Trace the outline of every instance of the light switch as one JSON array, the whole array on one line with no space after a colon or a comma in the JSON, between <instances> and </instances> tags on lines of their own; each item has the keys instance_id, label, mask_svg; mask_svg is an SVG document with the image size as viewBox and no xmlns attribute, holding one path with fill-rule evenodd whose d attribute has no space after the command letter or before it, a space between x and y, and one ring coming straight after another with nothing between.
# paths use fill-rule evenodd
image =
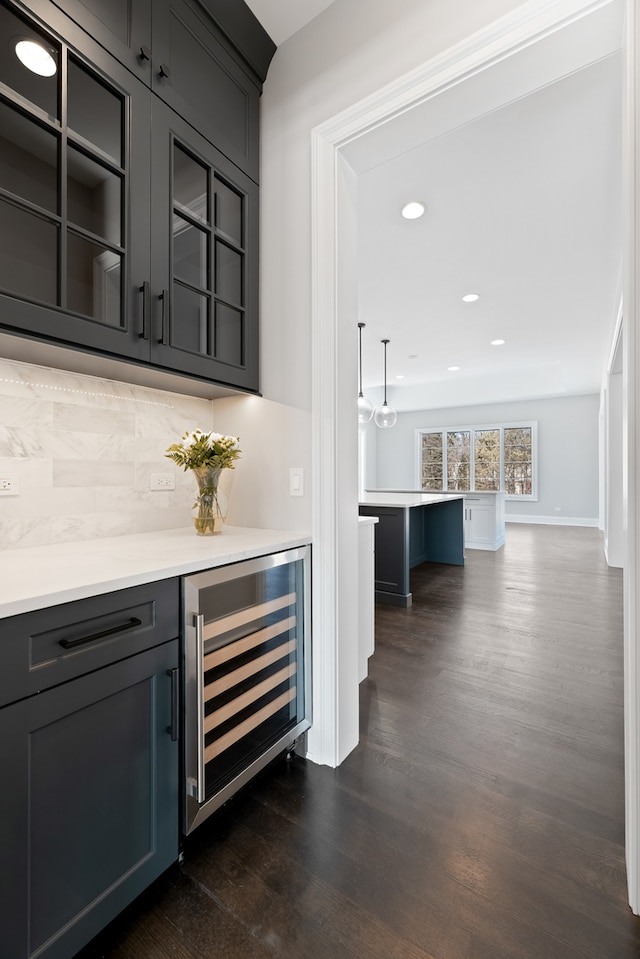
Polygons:
<instances>
[{"instance_id":1,"label":"light switch","mask_svg":"<svg viewBox=\"0 0 640 959\"><path fill-rule=\"evenodd\" d=\"M290 496L302 496L304 491L303 468L290 468Z\"/></svg>"}]
</instances>

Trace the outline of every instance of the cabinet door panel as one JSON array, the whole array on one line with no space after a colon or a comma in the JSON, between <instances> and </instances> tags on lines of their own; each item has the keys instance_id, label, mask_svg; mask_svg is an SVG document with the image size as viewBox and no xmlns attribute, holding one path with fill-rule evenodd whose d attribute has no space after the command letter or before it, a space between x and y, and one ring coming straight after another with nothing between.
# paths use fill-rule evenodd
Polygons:
<instances>
[{"instance_id":1,"label":"cabinet door panel","mask_svg":"<svg viewBox=\"0 0 640 959\"><path fill-rule=\"evenodd\" d=\"M0 148L0 328L31 334L58 343L135 359L149 359L149 344L140 336L142 324L140 288L149 275L149 191L133 187L139 181L148 183L151 92L52 4L33 0L33 11L50 24L49 33L5 1L0 2L0 26L6 16L45 39L54 52L60 68L52 78L54 95L49 104L43 102L0 64L0 78L7 86L2 96ZM58 83L61 71L67 82Z\"/></svg>"},{"instance_id":2,"label":"cabinet door panel","mask_svg":"<svg viewBox=\"0 0 640 959\"><path fill-rule=\"evenodd\" d=\"M192 7L183 0L171 0L153 11L153 90L168 104L197 128L230 159L257 181L259 173L258 138L259 110L259 89L234 59L212 21L202 8Z\"/></svg>"},{"instance_id":3,"label":"cabinet door panel","mask_svg":"<svg viewBox=\"0 0 640 959\"><path fill-rule=\"evenodd\" d=\"M150 52L151 38L151 0L65 0L57 3L70 17L131 70L149 83L150 79L150 60L141 55L141 47Z\"/></svg>"},{"instance_id":4,"label":"cabinet door panel","mask_svg":"<svg viewBox=\"0 0 640 959\"><path fill-rule=\"evenodd\" d=\"M151 342L151 361L163 367L251 391L258 391L258 265L257 261L258 191L256 184L170 109L154 98L152 124L154 164L152 186L152 288L157 297L155 328ZM164 290L170 298L167 306Z\"/></svg>"},{"instance_id":5,"label":"cabinet door panel","mask_svg":"<svg viewBox=\"0 0 640 959\"><path fill-rule=\"evenodd\" d=\"M0 734L5 744L4 771L13 786L0 794L0 835L3 857L0 869L0 925L7 954L19 959L34 955L55 959L72 955L178 857L178 745L167 731L172 724L170 671L178 665L178 642L174 641L0 710Z\"/></svg>"}]
</instances>

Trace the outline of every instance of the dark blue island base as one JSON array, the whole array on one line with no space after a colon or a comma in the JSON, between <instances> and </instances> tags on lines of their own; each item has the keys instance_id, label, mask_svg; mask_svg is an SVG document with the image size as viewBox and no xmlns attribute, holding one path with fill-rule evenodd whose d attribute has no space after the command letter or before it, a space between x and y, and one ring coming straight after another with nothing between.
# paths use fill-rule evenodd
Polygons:
<instances>
[{"instance_id":1,"label":"dark blue island base","mask_svg":"<svg viewBox=\"0 0 640 959\"><path fill-rule=\"evenodd\" d=\"M365 494L370 503L360 502L359 510L360 516L375 516L379 517L375 537L375 601L406 607L412 605L412 594L410 590L410 569L425 562L464 565L464 541L463 498L453 498L396 496L408 502L382 505L380 496L375 504L373 494ZM393 499L394 493L383 498L388 501Z\"/></svg>"}]
</instances>

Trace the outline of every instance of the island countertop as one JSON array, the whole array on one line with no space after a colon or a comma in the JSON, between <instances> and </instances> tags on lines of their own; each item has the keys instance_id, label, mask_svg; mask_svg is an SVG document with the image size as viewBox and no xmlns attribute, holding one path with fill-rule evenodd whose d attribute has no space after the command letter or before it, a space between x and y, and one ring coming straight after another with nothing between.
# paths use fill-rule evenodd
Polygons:
<instances>
[{"instance_id":1,"label":"island countertop","mask_svg":"<svg viewBox=\"0 0 640 959\"><path fill-rule=\"evenodd\" d=\"M425 506L448 502L454 499L463 499L463 494L450 494L407 492L385 491L371 491L363 493L360 497L359 506L376 507L405 507L410 508L420 506Z\"/></svg>"},{"instance_id":2,"label":"island countertop","mask_svg":"<svg viewBox=\"0 0 640 959\"><path fill-rule=\"evenodd\" d=\"M34 610L133 586L187 574L311 543L311 536L303 531L285 531L225 526L221 533L210 536L198 536L191 527L78 542L72 542L0 551L0 619Z\"/></svg>"}]
</instances>

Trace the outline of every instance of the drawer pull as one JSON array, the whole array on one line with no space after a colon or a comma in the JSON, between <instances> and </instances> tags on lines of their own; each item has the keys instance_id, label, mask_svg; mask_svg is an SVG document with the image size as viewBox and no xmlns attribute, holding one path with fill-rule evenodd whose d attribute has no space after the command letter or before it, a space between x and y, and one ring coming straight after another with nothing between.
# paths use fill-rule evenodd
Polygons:
<instances>
[{"instance_id":1,"label":"drawer pull","mask_svg":"<svg viewBox=\"0 0 640 959\"><path fill-rule=\"evenodd\" d=\"M102 638L129 630L142 625L142 621L138 617L133 617L127 622L93 634L73 640L62 639L58 643L65 649L72 649L82 645L87 644Z\"/></svg>"}]
</instances>

